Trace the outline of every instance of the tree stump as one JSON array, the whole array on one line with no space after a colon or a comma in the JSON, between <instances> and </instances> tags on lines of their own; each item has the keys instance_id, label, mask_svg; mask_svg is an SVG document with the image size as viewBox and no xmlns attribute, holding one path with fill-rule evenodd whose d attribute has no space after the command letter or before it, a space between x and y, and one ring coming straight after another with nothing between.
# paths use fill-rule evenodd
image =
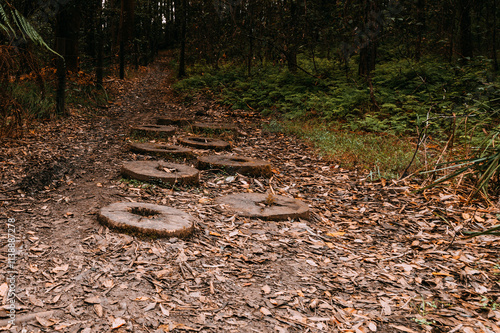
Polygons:
<instances>
[{"instance_id":1,"label":"tree stump","mask_svg":"<svg viewBox=\"0 0 500 333\"><path fill-rule=\"evenodd\" d=\"M184 145L196 148L205 149L210 149L218 151L223 150L229 150L231 145L227 142L222 140L205 137L195 136L191 137L186 137L178 138L178 142Z\"/></svg>"},{"instance_id":2,"label":"tree stump","mask_svg":"<svg viewBox=\"0 0 500 333\"><path fill-rule=\"evenodd\" d=\"M172 163L161 161L133 161L131 162L125 162L121 168L121 172L124 176L146 182L154 183L160 185L165 185L178 183L181 184L199 184L199 172L197 169L181 164Z\"/></svg>"},{"instance_id":3,"label":"tree stump","mask_svg":"<svg viewBox=\"0 0 500 333\"><path fill-rule=\"evenodd\" d=\"M194 156L193 150L181 146L164 144L160 143L131 143L130 146L131 151L142 154L146 154L158 156L171 157L185 157L189 158Z\"/></svg>"},{"instance_id":4,"label":"tree stump","mask_svg":"<svg viewBox=\"0 0 500 333\"><path fill-rule=\"evenodd\" d=\"M272 176L271 165L269 162L263 160L243 157L242 156L220 155L210 155L206 156L198 157L197 168L200 169L219 169L231 173L237 173L254 176L263 176L268 177Z\"/></svg>"},{"instance_id":5,"label":"tree stump","mask_svg":"<svg viewBox=\"0 0 500 333\"><path fill-rule=\"evenodd\" d=\"M296 199L290 198L283 196L269 194L251 193L241 193L224 196L216 199L216 202L225 206L231 211L243 217L258 218L266 220L285 220L289 218L293 219L300 218L309 219L309 209L308 205Z\"/></svg>"},{"instance_id":6,"label":"tree stump","mask_svg":"<svg viewBox=\"0 0 500 333\"><path fill-rule=\"evenodd\" d=\"M174 133L175 135L176 127L171 126L155 125L145 125L141 126L136 126L131 129L131 136L138 137L144 137L153 139L154 138L166 138L171 137Z\"/></svg>"},{"instance_id":7,"label":"tree stump","mask_svg":"<svg viewBox=\"0 0 500 333\"><path fill-rule=\"evenodd\" d=\"M170 207L152 204L142 203L121 202L115 203L108 206L101 208L97 216L98 221L108 227L131 233L137 233L148 236L165 237L178 237L180 238L189 236L194 230L195 226L197 220L192 216L180 210Z\"/></svg>"}]
</instances>

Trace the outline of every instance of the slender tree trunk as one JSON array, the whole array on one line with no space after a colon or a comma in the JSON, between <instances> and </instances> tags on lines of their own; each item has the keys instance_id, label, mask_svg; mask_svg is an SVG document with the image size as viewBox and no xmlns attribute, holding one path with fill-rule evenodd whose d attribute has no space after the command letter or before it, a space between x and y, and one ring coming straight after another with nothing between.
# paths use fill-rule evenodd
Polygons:
<instances>
[{"instance_id":1,"label":"slender tree trunk","mask_svg":"<svg viewBox=\"0 0 500 333\"><path fill-rule=\"evenodd\" d=\"M493 14L492 41L493 64L493 70L498 73L499 67L497 56L496 40L497 26L497 17L496 10L493 10ZM493 8L497 9L496 4L497 6L497 0L493 0Z\"/></svg>"},{"instance_id":2,"label":"slender tree trunk","mask_svg":"<svg viewBox=\"0 0 500 333\"><path fill-rule=\"evenodd\" d=\"M250 22L249 37L249 49L247 66L247 70L248 76L251 76L251 72L253 53L253 29Z\"/></svg>"},{"instance_id":3,"label":"slender tree trunk","mask_svg":"<svg viewBox=\"0 0 500 333\"><path fill-rule=\"evenodd\" d=\"M363 29L364 29L359 52L360 53L358 71L359 75L369 78L371 71L375 69L378 44L376 40L379 36L381 28L374 18L374 14L377 10L377 4L371 1L365 0L364 5L364 20Z\"/></svg>"},{"instance_id":4,"label":"slender tree trunk","mask_svg":"<svg viewBox=\"0 0 500 333\"><path fill-rule=\"evenodd\" d=\"M185 76L186 76L185 62L186 36L187 14L187 2L186 0L182 0L181 33L181 48L180 53L179 66L178 77L181 78Z\"/></svg>"},{"instance_id":5,"label":"slender tree trunk","mask_svg":"<svg viewBox=\"0 0 500 333\"><path fill-rule=\"evenodd\" d=\"M96 51L97 44L96 46L97 35L96 37L97 31L97 26L98 22L96 22L95 18L96 14L102 3L93 0L88 3L88 8L84 8L84 21L83 19L84 31L86 32L85 39L86 48L86 52L92 59L96 58L97 50Z\"/></svg>"},{"instance_id":6,"label":"slender tree trunk","mask_svg":"<svg viewBox=\"0 0 500 333\"><path fill-rule=\"evenodd\" d=\"M67 114L65 106L66 78L66 67L65 58L57 56L56 61L57 79L56 102L56 113L60 115L65 115ZM56 51L60 54L64 51L66 46L65 43L66 40L63 38L56 38Z\"/></svg>"},{"instance_id":7,"label":"slender tree trunk","mask_svg":"<svg viewBox=\"0 0 500 333\"><path fill-rule=\"evenodd\" d=\"M98 16L97 25L97 51L96 74L96 81L98 88L103 88L103 32L102 25L103 27L102 10L102 0L96 0L97 6L97 12Z\"/></svg>"},{"instance_id":8,"label":"slender tree trunk","mask_svg":"<svg viewBox=\"0 0 500 333\"><path fill-rule=\"evenodd\" d=\"M415 60L419 62L422 55L422 41L425 31L426 25L425 8L425 4L426 6L425 0L417 0L417 38L415 48Z\"/></svg>"},{"instance_id":9,"label":"slender tree trunk","mask_svg":"<svg viewBox=\"0 0 500 333\"><path fill-rule=\"evenodd\" d=\"M471 58L473 55L472 34L471 29L471 12L472 0L459 0L459 6L460 12L459 10L460 20L460 44L461 54L462 58Z\"/></svg>"},{"instance_id":10,"label":"slender tree trunk","mask_svg":"<svg viewBox=\"0 0 500 333\"><path fill-rule=\"evenodd\" d=\"M290 17L288 37L288 42L286 46L287 47L285 55L286 56L287 64L289 71L296 74L298 67L297 58L298 48L297 50L298 36L297 25L299 20L298 9L298 4L294 0L290 0L290 8L289 6L290 13Z\"/></svg>"},{"instance_id":11,"label":"slender tree trunk","mask_svg":"<svg viewBox=\"0 0 500 333\"><path fill-rule=\"evenodd\" d=\"M119 56L119 78L123 80L125 77L125 43L122 39L122 41L120 41Z\"/></svg>"},{"instance_id":12,"label":"slender tree trunk","mask_svg":"<svg viewBox=\"0 0 500 333\"><path fill-rule=\"evenodd\" d=\"M289 50L286 52L287 64L289 71L293 73L296 73L298 68L297 57L297 51L296 51L294 46L291 46Z\"/></svg>"},{"instance_id":13,"label":"slender tree trunk","mask_svg":"<svg viewBox=\"0 0 500 333\"><path fill-rule=\"evenodd\" d=\"M120 67L120 79L124 79L125 75L125 61L126 55L128 48L128 41L132 38L133 34L134 18L134 14L135 0L121 0L121 6L120 29L120 49L119 53Z\"/></svg>"},{"instance_id":14,"label":"slender tree trunk","mask_svg":"<svg viewBox=\"0 0 500 333\"><path fill-rule=\"evenodd\" d=\"M59 11L56 17L56 43L63 43L60 45L56 45L59 54L65 58L66 69L74 72L78 71L79 66L78 59L79 58L78 45L81 17L76 1L71 1L62 7Z\"/></svg>"},{"instance_id":15,"label":"slender tree trunk","mask_svg":"<svg viewBox=\"0 0 500 333\"><path fill-rule=\"evenodd\" d=\"M66 70L78 71L78 39L80 27L80 13L76 1L71 1L60 8L56 16L55 40L56 44L55 49L62 57L57 56L56 61L57 78L56 101L56 112L61 115L67 115L67 111L65 107L66 77Z\"/></svg>"}]
</instances>

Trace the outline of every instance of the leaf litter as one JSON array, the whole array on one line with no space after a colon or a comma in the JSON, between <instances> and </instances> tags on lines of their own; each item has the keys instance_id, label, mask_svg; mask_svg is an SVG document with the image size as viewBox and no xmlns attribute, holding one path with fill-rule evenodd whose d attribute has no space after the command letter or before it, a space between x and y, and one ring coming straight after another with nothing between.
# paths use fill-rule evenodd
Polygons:
<instances>
[{"instance_id":1,"label":"leaf litter","mask_svg":"<svg viewBox=\"0 0 500 333\"><path fill-rule=\"evenodd\" d=\"M361 332L500 332L500 263L498 253L498 237L491 235L468 238L461 236L461 230L481 231L498 223L497 212L486 207L464 207L461 194L433 191L418 195L411 192L419 186L406 180L370 182L358 172L341 168L315 154L310 146L296 138L262 130L261 123L268 121L251 112L225 109L209 100L197 97L189 108L177 103L170 89L170 75L163 60L158 62L142 77L130 81L112 82L127 92L102 113L90 118L74 112L71 117L44 124L21 140L6 140L0 149L0 215L16 218L17 278L16 284L17 318L23 322L12 328L8 326L7 279L0 281L0 327L20 333L22 325L29 332L55 331L60 332ZM197 114L202 122L228 122L238 124L240 136L226 134L236 154L268 160L273 164L273 176L267 179L202 170L200 185L164 187L121 179L118 171L122 161L152 159L128 151L126 147L130 127L166 114ZM167 205L184 210L200 219L196 233L188 239L149 239L118 233L99 225L94 214L100 207L117 201L136 201ZM312 213L309 220L302 219L273 222L239 217L214 202L219 196L245 192L268 193L293 197L309 204ZM2 261L7 261L7 235L5 231L0 238ZM7 266L1 265L0 275L7 277ZM196 154L210 154L208 150L196 150ZM192 166L196 161L183 160Z\"/></svg>"}]
</instances>

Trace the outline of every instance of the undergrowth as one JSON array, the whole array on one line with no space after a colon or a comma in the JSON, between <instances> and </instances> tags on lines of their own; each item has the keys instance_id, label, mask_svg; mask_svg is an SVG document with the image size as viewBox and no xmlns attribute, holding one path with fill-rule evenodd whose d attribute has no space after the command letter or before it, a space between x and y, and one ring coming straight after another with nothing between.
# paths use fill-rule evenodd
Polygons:
<instances>
[{"instance_id":1,"label":"undergrowth","mask_svg":"<svg viewBox=\"0 0 500 333\"><path fill-rule=\"evenodd\" d=\"M40 70L39 73L32 73L23 75L5 84L1 87L12 102L10 107L6 109L3 115L6 119L11 119L15 114L19 121L20 127L25 127L32 119L45 119L57 117L55 97L56 93L55 79L55 69L47 67ZM93 75L82 72L76 73L69 73L67 78L66 93L66 107L81 113L94 114L99 107L107 105L111 97L105 89L98 88L95 84ZM0 132L7 134L11 133L6 129L12 125L4 120L1 125Z\"/></svg>"},{"instance_id":2,"label":"undergrowth","mask_svg":"<svg viewBox=\"0 0 500 333\"><path fill-rule=\"evenodd\" d=\"M372 100L368 82L354 73L356 66L353 60L348 71L341 64L325 59L316 59L315 63L305 58L300 59L301 70L293 74L282 66L264 63L258 68L254 68L251 76L247 75L245 69L235 64L227 64L216 70L199 64L191 68L190 77L176 83L173 88L188 103L201 93L217 100L222 104L235 109L255 110L267 115L288 121L282 125L288 130L306 137L332 156L341 155L346 165L353 166L358 165L376 174L396 176L404 167L413 150L408 144L395 148L390 144L379 145L378 141L395 143L390 138L416 141L419 136L423 139L420 148L431 142L448 147L447 152L454 148L452 156L470 154L498 124L500 105L500 83L490 71L491 64L488 59L479 57L464 64L452 64L432 57L418 62L409 59L393 60L378 64L376 70L372 72L373 98ZM440 156L425 156L427 162ZM417 159L414 169L419 167Z\"/></svg>"}]
</instances>

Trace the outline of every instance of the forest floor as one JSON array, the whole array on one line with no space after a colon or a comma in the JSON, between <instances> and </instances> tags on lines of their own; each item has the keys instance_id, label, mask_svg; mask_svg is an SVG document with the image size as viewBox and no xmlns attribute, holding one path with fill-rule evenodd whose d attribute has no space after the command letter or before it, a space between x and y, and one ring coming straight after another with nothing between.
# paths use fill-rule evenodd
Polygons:
<instances>
[{"instance_id":1,"label":"forest floor","mask_svg":"<svg viewBox=\"0 0 500 333\"><path fill-rule=\"evenodd\" d=\"M261 125L267 121L255 113L223 109L209 100L199 100L189 109L176 102L170 90L171 77L165 60L160 59L139 78L119 83L122 87L117 100L99 114L81 114L75 109L70 117L40 124L21 139L3 139L0 148L0 216L3 223L0 241L0 297L4 299L0 317L0 330L12 332L416 332L500 332L500 281L499 236L465 238L458 232L463 229L476 230L498 224L495 210L464 207L460 193L429 192L426 196L410 193L417 185L407 181L367 182L359 172L343 169L317 155L312 147L296 138L264 131ZM149 159L126 149L131 126L150 122L168 109L197 116L200 121L224 121L238 124L240 135L232 139L233 153L270 160L274 170L273 178L241 176L202 171L200 186L164 188L123 180L119 173L123 161ZM135 201L168 205L189 213L199 219L195 233L187 239L148 239L119 233L100 225L95 215L102 206L121 201ZM311 218L275 222L240 217L222 209L213 199L229 193L254 192L265 193L271 189L279 194L300 199L310 206ZM8 326L9 285L15 286L16 326ZM8 237L16 236L15 279L8 265ZM15 219L15 230L8 227L8 218ZM197 154L206 155L208 151L198 150Z\"/></svg>"}]
</instances>

